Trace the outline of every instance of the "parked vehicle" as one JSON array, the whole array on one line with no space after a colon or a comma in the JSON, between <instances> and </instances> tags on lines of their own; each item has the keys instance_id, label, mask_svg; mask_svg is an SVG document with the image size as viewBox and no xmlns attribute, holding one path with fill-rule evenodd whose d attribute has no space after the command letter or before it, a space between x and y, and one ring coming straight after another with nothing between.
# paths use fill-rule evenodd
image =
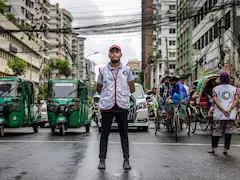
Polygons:
<instances>
[{"instance_id":1,"label":"parked vehicle","mask_svg":"<svg viewBox=\"0 0 240 180\"><path fill-rule=\"evenodd\" d=\"M47 106L47 102L43 100L42 102L41 100L41 104L39 108L39 111L41 115L41 122L40 127L45 127L45 125L48 121Z\"/></svg>"},{"instance_id":2,"label":"parked vehicle","mask_svg":"<svg viewBox=\"0 0 240 180\"><path fill-rule=\"evenodd\" d=\"M69 128L79 128L85 125L86 129L86 132L89 132L91 122L91 118L88 115L89 104L88 101L88 92L87 85L82 82L78 80L62 79L57 79L48 81L48 94L47 107L48 117L49 123L51 127L51 131L54 132L58 128L61 135L65 135L65 131Z\"/></svg>"},{"instance_id":3,"label":"parked vehicle","mask_svg":"<svg viewBox=\"0 0 240 180\"><path fill-rule=\"evenodd\" d=\"M38 131L38 127L41 121L40 114L36 112L35 95L35 90L33 82L16 77L0 77L0 137L4 136L4 128L13 128L28 127L32 127L35 133L39 132Z\"/></svg>"}]
</instances>

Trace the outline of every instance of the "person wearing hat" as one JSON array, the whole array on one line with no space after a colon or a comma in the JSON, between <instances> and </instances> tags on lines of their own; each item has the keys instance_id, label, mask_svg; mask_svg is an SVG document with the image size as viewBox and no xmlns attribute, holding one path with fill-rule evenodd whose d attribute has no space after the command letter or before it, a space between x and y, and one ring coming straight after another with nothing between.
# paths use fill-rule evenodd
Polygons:
<instances>
[{"instance_id":1,"label":"person wearing hat","mask_svg":"<svg viewBox=\"0 0 240 180\"><path fill-rule=\"evenodd\" d=\"M99 154L100 162L98 166L99 169L106 169L105 162L107 151L108 139L110 132L113 119L115 117L118 124L120 134L124 160L123 163L123 168L126 170L130 170L131 168L129 161L129 151L128 128L128 111L130 107L130 96L135 90L134 82L134 78L132 73L129 67L122 64L120 60L122 56L121 49L118 45L112 45L109 50L109 57L111 61L107 66L99 69L99 74L97 84L97 90L100 95L100 102L99 104L102 116L102 129L100 143L100 150Z\"/></svg>"},{"instance_id":2,"label":"person wearing hat","mask_svg":"<svg viewBox=\"0 0 240 180\"><path fill-rule=\"evenodd\" d=\"M161 112L164 113L165 113L165 109L164 106L167 99L170 96L171 86L169 83L169 76L165 76L167 77L164 77L159 88L159 93L160 99L161 101L159 105L160 107Z\"/></svg>"},{"instance_id":3,"label":"person wearing hat","mask_svg":"<svg viewBox=\"0 0 240 180\"><path fill-rule=\"evenodd\" d=\"M175 94L180 95L182 102L182 103L186 103L189 99L188 98L188 94L182 83L180 82L179 81L180 78L177 76L173 76L169 79L171 86L172 84L172 88L170 96L168 99L172 99L173 95Z\"/></svg>"}]
</instances>

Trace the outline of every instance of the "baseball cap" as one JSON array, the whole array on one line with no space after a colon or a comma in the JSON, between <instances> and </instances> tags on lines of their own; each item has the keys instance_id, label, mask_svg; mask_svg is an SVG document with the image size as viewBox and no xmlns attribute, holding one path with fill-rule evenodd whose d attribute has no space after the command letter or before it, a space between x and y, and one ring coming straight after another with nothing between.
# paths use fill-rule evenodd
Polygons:
<instances>
[{"instance_id":1,"label":"baseball cap","mask_svg":"<svg viewBox=\"0 0 240 180\"><path fill-rule=\"evenodd\" d=\"M120 46L116 45L112 45L109 50L110 51L115 48L119 50L120 52L121 50Z\"/></svg>"}]
</instances>

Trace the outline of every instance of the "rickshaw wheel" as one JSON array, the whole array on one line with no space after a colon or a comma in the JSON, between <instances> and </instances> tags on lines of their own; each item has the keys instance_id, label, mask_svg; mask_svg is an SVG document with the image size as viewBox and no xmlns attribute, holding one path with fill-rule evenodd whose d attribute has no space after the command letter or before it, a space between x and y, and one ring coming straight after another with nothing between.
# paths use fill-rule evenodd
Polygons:
<instances>
[{"instance_id":1,"label":"rickshaw wheel","mask_svg":"<svg viewBox=\"0 0 240 180\"><path fill-rule=\"evenodd\" d=\"M65 129L64 124L61 124L59 127L60 135L63 136L65 135Z\"/></svg>"},{"instance_id":2,"label":"rickshaw wheel","mask_svg":"<svg viewBox=\"0 0 240 180\"><path fill-rule=\"evenodd\" d=\"M103 132L102 131L102 127L98 127L99 133Z\"/></svg>"},{"instance_id":3,"label":"rickshaw wheel","mask_svg":"<svg viewBox=\"0 0 240 180\"><path fill-rule=\"evenodd\" d=\"M38 133L38 124L33 124L33 127L34 133Z\"/></svg>"},{"instance_id":4,"label":"rickshaw wheel","mask_svg":"<svg viewBox=\"0 0 240 180\"><path fill-rule=\"evenodd\" d=\"M86 132L89 133L90 131L90 125L88 125L90 124L86 125Z\"/></svg>"},{"instance_id":5,"label":"rickshaw wheel","mask_svg":"<svg viewBox=\"0 0 240 180\"><path fill-rule=\"evenodd\" d=\"M4 127L2 126L0 126L0 137L3 137L4 135Z\"/></svg>"}]
</instances>

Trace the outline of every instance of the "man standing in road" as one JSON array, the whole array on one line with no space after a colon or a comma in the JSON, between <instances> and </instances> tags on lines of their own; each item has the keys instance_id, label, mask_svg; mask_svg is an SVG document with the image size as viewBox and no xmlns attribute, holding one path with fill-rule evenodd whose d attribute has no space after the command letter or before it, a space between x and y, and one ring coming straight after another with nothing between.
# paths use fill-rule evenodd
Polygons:
<instances>
[{"instance_id":1,"label":"man standing in road","mask_svg":"<svg viewBox=\"0 0 240 180\"><path fill-rule=\"evenodd\" d=\"M97 85L97 91L101 94L100 103L100 108L102 115L102 129L100 143L100 152L99 154L100 162L98 166L99 169L106 169L105 162L107 151L108 139L110 132L113 118L115 117L118 124L121 139L121 143L124 157L123 168L126 170L130 170L131 168L129 161L129 152L128 129L128 124L127 120L128 116L128 111L130 107L130 96L135 90L134 82L134 78L132 73L129 67L123 65L120 61L122 56L121 49L118 45L114 45L110 47L109 53L109 57L111 61L108 65L104 67L99 69L99 73Z\"/></svg>"},{"instance_id":2,"label":"man standing in road","mask_svg":"<svg viewBox=\"0 0 240 180\"><path fill-rule=\"evenodd\" d=\"M179 83L180 81L183 85L188 95L189 95L189 91L190 93L189 88L186 84L185 86L185 78L186 80L185 76L181 76L179 80Z\"/></svg>"}]
</instances>

